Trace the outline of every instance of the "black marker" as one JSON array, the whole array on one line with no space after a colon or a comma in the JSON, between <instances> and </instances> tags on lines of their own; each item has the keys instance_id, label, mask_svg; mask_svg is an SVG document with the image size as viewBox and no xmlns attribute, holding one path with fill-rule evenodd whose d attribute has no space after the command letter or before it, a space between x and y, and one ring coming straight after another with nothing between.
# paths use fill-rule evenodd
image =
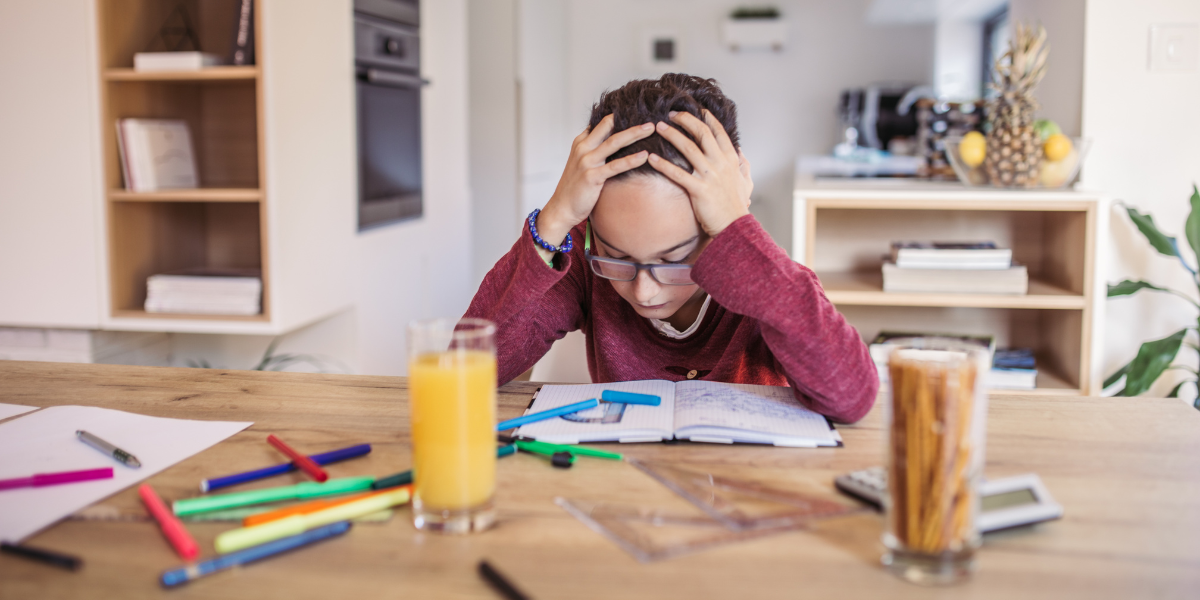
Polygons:
<instances>
[{"instance_id":1,"label":"black marker","mask_svg":"<svg viewBox=\"0 0 1200 600\"><path fill-rule=\"evenodd\" d=\"M481 560L478 566L478 570L480 574L492 587L498 591L506 598L510 600L531 600L530 597L518 589L485 560Z\"/></svg>"},{"instance_id":2,"label":"black marker","mask_svg":"<svg viewBox=\"0 0 1200 600\"><path fill-rule=\"evenodd\" d=\"M82 560L76 557L33 547L0 542L0 552L8 553L73 571L77 571L82 565Z\"/></svg>"}]
</instances>

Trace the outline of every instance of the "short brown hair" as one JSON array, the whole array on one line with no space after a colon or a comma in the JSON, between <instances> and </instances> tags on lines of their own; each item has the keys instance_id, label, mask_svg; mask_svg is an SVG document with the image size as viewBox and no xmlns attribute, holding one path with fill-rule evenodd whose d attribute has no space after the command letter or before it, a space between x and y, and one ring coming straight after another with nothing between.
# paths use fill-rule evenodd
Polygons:
<instances>
[{"instance_id":1,"label":"short brown hair","mask_svg":"<svg viewBox=\"0 0 1200 600\"><path fill-rule=\"evenodd\" d=\"M680 73L669 73L656 80L648 79L630 81L618 89L604 92L593 106L589 123L589 130L593 128L608 114L614 115L614 133L645 123L667 122L690 137L687 132L669 120L669 111L689 112L704 121L703 110L707 109L722 124L735 147L740 147L736 119L736 104L724 95L716 81ZM619 150L606 160L610 161L645 150L664 158L690 172L694 168L671 143L655 133ZM662 175L648 163L613 178L617 179L637 173Z\"/></svg>"}]
</instances>

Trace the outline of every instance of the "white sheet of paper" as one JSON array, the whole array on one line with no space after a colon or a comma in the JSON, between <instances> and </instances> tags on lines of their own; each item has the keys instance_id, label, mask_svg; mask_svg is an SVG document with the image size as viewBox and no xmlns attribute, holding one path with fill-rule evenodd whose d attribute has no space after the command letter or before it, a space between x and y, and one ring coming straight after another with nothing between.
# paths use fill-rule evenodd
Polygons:
<instances>
[{"instance_id":1,"label":"white sheet of paper","mask_svg":"<svg viewBox=\"0 0 1200 600\"><path fill-rule=\"evenodd\" d=\"M5 419L28 412L36 410L39 407L10 404L6 404L0 403L0 420Z\"/></svg>"},{"instance_id":2,"label":"white sheet of paper","mask_svg":"<svg viewBox=\"0 0 1200 600\"><path fill-rule=\"evenodd\" d=\"M0 425L0 480L36 474L113 467L114 478L57 485L0 491L0 540L18 542L80 509L141 481L229 437L253 424L249 422L204 421L161 418L102 408L78 406L61 406L47 408ZM129 468L78 440L74 433L81 428L136 456L143 465L138 469Z\"/></svg>"}]
</instances>

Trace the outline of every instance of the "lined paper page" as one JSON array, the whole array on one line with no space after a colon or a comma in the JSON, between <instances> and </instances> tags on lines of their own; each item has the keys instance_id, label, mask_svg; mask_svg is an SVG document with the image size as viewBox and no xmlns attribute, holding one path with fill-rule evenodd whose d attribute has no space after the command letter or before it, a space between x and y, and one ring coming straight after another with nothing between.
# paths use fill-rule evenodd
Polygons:
<instances>
[{"instance_id":1,"label":"lined paper page","mask_svg":"<svg viewBox=\"0 0 1200 600\"><path fill-rule=\"evenodd\" d=\"M795 399L791 388L784 387L697 381L682 381L676 384L676 430L680 437L689 437L684 428L703 428L699 435L713 435L713 428L737 430L726 432L737 440L769 442L780 437L809 439L813 442L835 444L838 439L823 416L803 406ZM739 431L758 435L738 436Z\"/></svg>"},{"instance_id":2,"label":"lined paper page","mask_svg":"<svg viewBox=\"0 0 1200 600\"><path fill-rule=\"evenodd\" d=\"M656 395L662 399L660 406L651 406L630 404L614 405L602 402L598 408L563 417L557 417L523 426L516 431L517 435L555 443L574 443L592 441L616 441L620 439L652 437L669 440L672 436L674 417L674 383L662 380L640 381L576 385L543 385L528 414L594 398L599 399L604 389ZM607 413L610 420L620 418L618 422L602 423ZM624 411L617 417L610 413L620 408ZM585 419L593 422L581 422L571 419Z\"/></svg>"}]
</instances>

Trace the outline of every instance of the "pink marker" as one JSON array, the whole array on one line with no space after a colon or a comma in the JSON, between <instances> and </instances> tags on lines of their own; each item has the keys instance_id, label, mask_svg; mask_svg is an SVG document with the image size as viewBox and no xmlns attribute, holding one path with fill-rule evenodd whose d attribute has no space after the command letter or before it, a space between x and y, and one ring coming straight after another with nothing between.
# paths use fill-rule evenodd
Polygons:
<instances>
[{"instance_id":1,"label":"pink marker","mask_svg":"<svg viewBox=\"0 0 1200 600\"><path fill-rule=\"evenodd\" d=\"M71 483L101 479L110 479L114 476L112 467L105 468L40 474L24 477L0 480L0 490L28 487L38 487Z\"/></svg>"},{"instance_id":2,"label":"pink marker","mask_svg":"<svg viewBox=\"0 0 1200 600\"><path fill-rule=\"evenodd\" d=\"M139 494L150 513L157 520L164 535L182 558L186 560L193 560L199 555L199 547L179 519L174 516L150 486L143 484L138 487Z\"/></svg>"}]
</instances>

